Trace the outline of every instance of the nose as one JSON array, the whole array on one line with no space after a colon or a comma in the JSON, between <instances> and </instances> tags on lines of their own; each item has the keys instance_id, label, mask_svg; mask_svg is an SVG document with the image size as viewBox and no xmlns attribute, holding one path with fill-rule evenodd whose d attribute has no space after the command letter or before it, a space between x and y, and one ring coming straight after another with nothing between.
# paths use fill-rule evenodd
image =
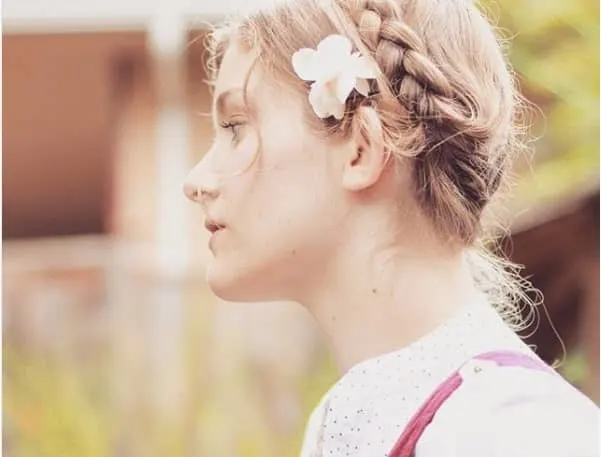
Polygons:
<instances>
[{"instance_id":1,"label":"nose","mask_svg":"<svg viewBox=\"0 0 601 457\"><path fill-rule=\"evenodd\" d=\"M186 197L190 200L194 202L197 202L199 197L199 191L196 185L195 185L190 182L186 181L183 186L183 190Z\"/></svg>"},{"instance_id":2,"label":"nose","mask_svg":"<svg viewBox=\"0 0 601 457\"><path fill-rule=\"evenodd\" d=\"M205 161L206 161L206 154L189 173L184 182L183 189L185 195L190 201L203 203L202 202L210 198L215 198L218 194L218 188L219 184L216 176L208 171Z\"/></svg>"}]
</instances>

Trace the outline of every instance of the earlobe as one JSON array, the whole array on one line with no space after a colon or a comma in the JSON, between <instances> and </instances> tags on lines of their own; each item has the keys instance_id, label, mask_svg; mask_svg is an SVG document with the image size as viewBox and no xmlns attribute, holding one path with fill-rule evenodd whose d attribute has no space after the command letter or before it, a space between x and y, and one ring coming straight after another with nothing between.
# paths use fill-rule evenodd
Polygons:
<instances>
[{"instance_id":1,"label":"earlobe","mask_svg":"<svg viewBox=\"0 0 601 457\"><path fill-rule=\"evenodd\" d=\"M386 166L387 159L384 144L382 125L377 113L372 107L361 107L355 115L353 122L352 140L350 146L352 150L344 169L343 184L348 190L359 191L370 187L377 183Z\"/></svg>"}]
</instances>

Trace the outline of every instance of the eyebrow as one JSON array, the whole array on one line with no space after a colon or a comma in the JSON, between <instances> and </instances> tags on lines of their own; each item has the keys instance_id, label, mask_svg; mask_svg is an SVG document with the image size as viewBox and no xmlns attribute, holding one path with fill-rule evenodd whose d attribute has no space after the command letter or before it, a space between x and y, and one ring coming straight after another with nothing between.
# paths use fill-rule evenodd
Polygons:
<instances>
[{"instance_id":1,"label":"eyebrow","mask_svg":"<svg viewBox=\"0 0 601 457\"><path fill-rule=\"evenodd\" d=\"M255 115L257 107L253 99L252 94L249 94L248 89L251 74L255 67L259 63L258 59L255 59L252 63L243 83L242 87L237 87L224 91L218 95L215 101L215 108L216 114L223 114L229 105L235 105L242 106L244 110Z\"/></svg>"},{"instance_id":2,"label":"eyebrow","mask_svg":"<svg viewBox=\"0 0 601 457\"><path fill-rule=\"evenodd\" d=\"M215 107L217 114L222 114L231 105L242 106L246 109L247 107L245 102L244 91L242 88L233 88L225 91L219 94L215 102Z\"/></svg>"}]
</instances>

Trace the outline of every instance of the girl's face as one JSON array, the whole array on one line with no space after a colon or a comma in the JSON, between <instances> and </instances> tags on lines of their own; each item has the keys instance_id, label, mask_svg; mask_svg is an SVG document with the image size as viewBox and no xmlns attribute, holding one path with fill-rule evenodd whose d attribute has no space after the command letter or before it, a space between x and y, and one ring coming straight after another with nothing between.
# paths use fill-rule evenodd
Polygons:
<instances>
[{"instance_id":1,"label":"girl's face","mask_svg":"<svg viewBox=\"0 0 601 457\"><path fill-rule=\"evenodd\" d=\"M275 82L255 61L255 56L232 44L224 55L216 83L213 104L215 135L213 146L191 171L185 183L186 194L201 203L211 235L210 246L213 256L208 265L207 280L214 293L223 299L237 301L297 299L312 281L319 281L343 233L349 200L340 181L342 162L338 157L340 147L318 136L307 126L303 95Z\"/></svg>"}]
</instances>

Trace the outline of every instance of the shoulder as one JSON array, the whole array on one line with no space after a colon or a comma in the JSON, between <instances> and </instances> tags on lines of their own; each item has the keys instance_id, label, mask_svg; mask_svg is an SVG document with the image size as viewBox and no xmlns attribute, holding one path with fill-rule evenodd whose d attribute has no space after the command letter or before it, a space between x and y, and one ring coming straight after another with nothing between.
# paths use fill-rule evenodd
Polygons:
<instances>
[{"instance_id":1,"label":"shoulder","mask_svg":"<svg viewBox=\"0 0 601 457\"><path fill-rule=\"evenodd\" d=\"M432 424L426 429L417 449L417 456L440 455L468 457L486 455L492 457L591 457L598 456L599 411L597 406L558 375L516 367L490 367L475 375L466 377L462 385L439 410Z\"/></svg>"},{"instance_id":2,"label":"shoulder","mask_svg":"<svg viewBox=\"0 0 601 457\"><path fill-rule=\"evenodd\" d=\"M323 422L327 406L327 394L325 394L311 413L307 422L304 433L304 437L302 443L300 457L310 457L318 451L321 445Z\"/></svg>"}]
</instances>

